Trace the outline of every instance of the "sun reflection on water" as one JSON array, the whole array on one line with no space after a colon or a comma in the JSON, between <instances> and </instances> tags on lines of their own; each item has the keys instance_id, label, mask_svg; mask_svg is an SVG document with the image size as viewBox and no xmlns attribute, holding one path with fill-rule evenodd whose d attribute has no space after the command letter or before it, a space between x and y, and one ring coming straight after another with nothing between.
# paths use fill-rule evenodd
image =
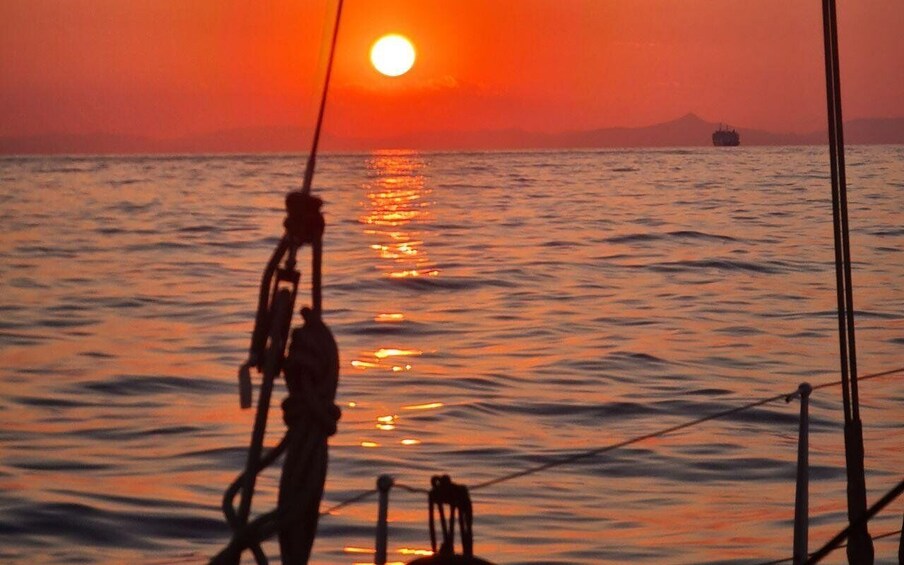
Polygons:
<instances>
[{"instance_id":1,"label":"sun reflection on water","mask_svg":"<svg viewBox=\"0 0 904 565\"><path fill-rule=\"evenodd\" d=\"M396 323L404 321L405 317L402 313L380 313L375 316L374 321L379 322L392 323Z\"/></svg>"},{"instance_id":2,"label":"sun reflection on water","mask_svg":"<svg viewBox=\"0 0 904 565\"><path fill-rule=\"evenodd\" d=\"M403 292L405 281L439 277L440 272L427 253L429 231L427 227L434 221L432 208L434 204L424 174L426 164L419 153L411 151L381 151L371 155L367 162L368 175L361 187L365 196L359 218L373 260L373 269L381 278L398 282ZM376 449L403 446L408 449L416 449L423 442L413 435L410 422L401 423L397 412L404 410L434 410L445 405L425 398L425 403L411 406L385 406L363 410L358 421L365 425L356 441L361 448ZM413 370L413 360L425 354L416 344L396 341L395 343L378 342L371 348L360 351L350 365L361 374L371 374L378 379L389 373L399 376ZM371 315L374 322L383 325L399 325L404 330L397 335L413 335L405 332L405 326L418 323L405 310L407 303L394 293L394 301L379 306ZM396 335L388 330L385 335Z\"/></svg>"},{"instance_id":3,"label":"sun reflection on water","mask_svg":"<svg viewBox=\"0 0 904 565\"><path fill-rule=\"evenodd\" d=\"M360 222L365 225L365 232L375 240L370 246L381 260L377 267L385 276L393 278L405 278L425 276L437 276L439 272L428 257L418 226L432 221L430 193L422 173L425 165L416 152L376 152L368 162L368 180L362 185L367 197L364 214L360 218Z\"/></svg>"},{"instance_id":4,"label":"sun reflection on water","mask_svg":"<svg viewBox=\"0 0 904 565\"><path fill-rule=\"evenodd\" d=\"M433 551L428 549L423 549L407 547L403 547L396 550L399 555L410 557L424 557L433 555ZM370 555L374 554L375 549L351 546L347 546L342 549L344 553L352 555ZM373 562L368 562L354 562L355 565L373 565ZM398 562L387 562L387 565L393 565L397 563L401 565L405 562L400 561Z\"/></svg>"},{"instance_id":5,"label":"sun reflection on water","mask_svg":"<svg viewBox=\"0 0 904 565\"><path fill-rule=\"evenodd\" d=\"M428 410L440 408L444 406L445 404L441 402L434 402L417 405L402 406L402 410Z\"/></svg>"},{"instance_id":6,"label":"sun reflection on water","mask_svg":"<svg viewBox=\"0 0 904 565\"><path fill-rule=\"evenodd\" d=\"M378 416L376 419L376 423L375 427L383 431L391 431L396 429L397 419L398 417L394 415L386 415L384 416Z\"/></svg>"},{"instance_id":7,"label":"sun reflection on water","mask_svg":"<svg viewBox=\"0 0 904 565\"><path fill-rule=\"evenodd\" d=\"M422 354L422 352L417 350L410 350L391 348L382 348L374 352L374 356L378 359L383 359L391 357L412 356L418 356Z\"/></svg>"}]
</instances>

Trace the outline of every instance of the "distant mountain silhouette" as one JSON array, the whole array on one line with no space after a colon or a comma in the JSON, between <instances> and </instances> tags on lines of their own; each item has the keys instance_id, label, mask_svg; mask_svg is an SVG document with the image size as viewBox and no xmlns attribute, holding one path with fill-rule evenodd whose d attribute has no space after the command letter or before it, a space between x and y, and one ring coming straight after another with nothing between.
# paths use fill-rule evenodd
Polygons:
<instances>
[{"instance_id":1,"label":"distant mountain silhouette","mask_svg":"<svg viewBox=\"0 0 904 565\"><path fill-rule=\"evenodd\" d=\"M389 148L404 148L430 150L537 149L710 146L712 133L720 124L706 121L691 112L677 119L649 126L632 128L621 127L571 131L556 133L530 132L518 129L454 132L424 132L406 135L362 138L337 138L325 133L322 146L325 150L356 151ZM233 129L173 139L162 139L101 133L79 135L58 134L24 137L0 137L0 154L108 154L305 152L310 148L311 130L290 126ZM904 144L904 117L858 119L845 123L845 142L852 144ZM804 133L778 133L761 130L736 127L740 134L742 146L769 145L806 145L827 143L827 134L823 131Z\"/></svg>"},{"instance_id":2,"label":"distant mountain silhouette","mask_svg":"<svg viewBox=\"0 0 904 565\"><path fill-rule=\"evenodd\" d=\"M675 120L649 126L634 128L606 128L566 133L562 135L559 141L561 146L586 147L663 147L712 145L711 134L719 125L707 122L691 112Z\"/></svg>"},{"instance_id":3,"label":"distant mountain silhouette","mask_svg":"<svg viewBox=\"0 0 904 565\"><path fill-rule=\"evenodd\" d=\"M364 150L375 147L425 149L429 150L453 147L459 149L492 149L505 148L514 149L547 148L559 149L576 148L663 147L712 146L711 135L721 125L716 122L708 122L691 112L679 118L662 123L636 128L619 127L552 133L527 132L519 129L461 132L430 132L394 137L336 140L342 148ZM904 118L855 119L845 125L846 142L853 144L904 144ZM828 137L824 131L801 134L795 133L778 133L761 130L738 127L742 146L773 145L810 145L827 143Z\"/></svg>"},{"instance_id":4,"label":"distant mountain silhouette","mask_svg":"<svg viewBox=\"0 0 904 565\"><path fill-rule=\"evenodd\" d=\"M904 118L867 118L853 120L845 123L845 139L846 143L863 144L904 144ZM828 137L823 135L823 140Z\"/></svg>"},{"instance_id":5,"label":"distant mountain silhouette","mask_svg":"<svg viewBox=\"0 0 904 565\"><path fill-rule=\"evenodd\" d=\"M0 137L0 154L12 155L23 154L119 154L158 153L165 152L163 145L158 141L144 137L104 133L76 134L47 133L43 135L16 137Z\"/></svg>"},{"instance_id":6,"label":"distant mountain silhouette","mask_svg":"<svg viewBox=\"0 0 904 565\"><path fill-rule=\"evenodd\" d=\"M274 127L259 127L239 128L219 131L166 141L171 152L186 153L252 153L261 152L266 153L305 152L309 151L313 131L304 128L289 126L276 126Z\"/></svg>"}]
</instances>

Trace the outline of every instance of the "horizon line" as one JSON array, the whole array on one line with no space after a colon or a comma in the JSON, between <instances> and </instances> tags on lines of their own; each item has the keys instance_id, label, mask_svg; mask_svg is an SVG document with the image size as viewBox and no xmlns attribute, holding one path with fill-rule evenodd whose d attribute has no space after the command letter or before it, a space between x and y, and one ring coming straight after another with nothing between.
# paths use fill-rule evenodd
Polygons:
<instances>
[{"instance_id":1,"label":"horizon line","mask_svg":"<svg viewBox=\"0 0 904 565\"><path fill-rule=\"evenodd\" d=\"M643 126L617 126L551 131L529 131L517 127L477 130L419 131L388 137L344 137L332 135L325 139L323 154L361 154L377 151L405 150L427 152L564 151L608 149L662 149L712 146L699 128L720 126L728 123L707 121L692 111L676 118ZM263 154L307 154L305 136L291 135L295 131L310 132L311 128L303 125L250 125L173 137L156 137L144 135L98 131L87 133L50 132L37 134L0 136L0 156L90 155L240 155ZM742 147L821 145L828 128L800 132L782 132L727 125L748 136ZM889 130L888 126L904 120L904 116L848 118L845 125L873 122L872 130L858 132L848 145L904 145L904 127ZM688 132L671 130L656 137L655 129L676 125L683 121L690 121ZM267 138L267 132L281 131L282 135ZM520 132L527 137L523 140L511 139ZM83 151L78 148L78 144L95 145ZM242 132L258 132L255 136L241 137ZM642 137L619 139L617 135ZM508 135L508 139L495 136Z\"/></svg>"}]
</instances>

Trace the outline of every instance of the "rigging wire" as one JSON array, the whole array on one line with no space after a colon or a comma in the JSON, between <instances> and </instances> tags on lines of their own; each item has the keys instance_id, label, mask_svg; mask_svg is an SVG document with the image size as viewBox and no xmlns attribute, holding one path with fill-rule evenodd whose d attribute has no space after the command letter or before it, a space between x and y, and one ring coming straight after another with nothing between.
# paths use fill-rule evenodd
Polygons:
<instances>
[{"instance_id":1,"label":"rigging wire","mask_svg":"<svg viewBox=\"0 0 904 565\"><path fill-rule=\"evenodd\" d=\"M414 494L429 494L430 491L431 490L407 485L401 483L395 482L393 486Z\"/></svg>"},{"instance_id":2,"label":"rigging wire","mask_svg":"<svg viewBox=\"0 0 904 565\"><path fill-rule=\"evenodd\" d=\"M645 440L663 436L713 420L732 415L782 399L786 399L790 394L785 393L748 403L740 406L715 413L654 432L635 437L613 444L578 453L533 467L489 480L469 488L472 491L482 489L506 482L511 480L568 464L634 444ZM347 500L341 502L321 512L321 516L327 515L339 509L378 493L377 489L371 489L363 492ZM864 376L859 379L865 381L885 377L904 372L904 366ZM428 494L428 490L396 482L393 486L414 494ZM839 385L843 382L839 380L812 386L813 391Z\"/></svg>"},{"instance_id":3,"label":"rigging wire","mask_svg":"<svg viewBox=\"0 0 904 565\"><path fill-rule=\"evenodd\" d=\"M841 123L840 89L838 79L837 47L833 41L834 3L829 0L823 0L824 39L826 84L831 186L837 303L841 373L843 384L842 393L845 423L849 423L855 416L859 418L856 391L856 358L853 328L853 307L849 308L850 280L850 263L847 215L846 182L843 143L843 131Z\"/></svg>"},{"instance_id":4,"label":"rigging wire","mask_svg":"<svg viewBox=\"0 0 904 565\"><path fill-rule=\"evenodd\" d=\"M473 491L497 485L511 480L572 463L650 439L663 436L713 420L742 412L782 399L787 399L795 393L777 395L718 412L687 422L606 446L582 452L524 470L508 474L473 486L469 490ZM839 547L847 547L842 544L854 525L850 525L818 551L810 555L807 563L815 563ZM319 512L320 517L334 515L338 510L365 500L378 493L378 489L369 489ZM860 518L864 523L900 494L904 486L903 480ZM889 376L904 372L904 367L897 368L862 376L860 380L865 381ZM392 486L413 494L425 495L429 494L429 490L396 482ZM812 386L812 391L845 384L840 380ZM761 563L757 565L777 565L793 561L793 557ZM900 534L901 529L872 537L871 541Z\"/></svg>"},{"instance_id":5,"label":"rigging wire","mask_svg":"<svg viewBox=\"0 0 904 565\"><path fill-rule=\"evenodd\" d=\"M343 508L364 500L377 493L378 489L373 489L364 491L352 497L334 505L324 510L319 512L319 516L322 517L333 514L335 512Z\"/></svg>"},{"instance_id":6,"label":"rigging wire","mask_svg":"<svg viewBox=\"0 0 904 565\"><path fill-rule=\"evenodd\" d=\"M794 559L793 555L792 557L757 563L756 565L779 565L785 563L792 563ZM879 540L903 533L901 529L892 531L887 532L872 537L873 541ZM848 544L841 544L835 549L845 548ZM815 555L814 553L807 556L809 557Z\"/></svg>"},{"instance_id":7,"label":"rigging wire","mask_svg":"<svg viewBox=\"0 0 904 565\"><path fill-rule=\"evenodd\" d=\"M866 521L860 519L867 510L862 423L860 419L854 319L853 294L846 180L837 20L836 0L822 0L822 6L827 112L830 156L838 325L844 419L844 437L847 484L847 511L851 532L847 553L851 562L873 563L874 553Z\"/></svg>"},{"instance_id":8,"label":"rigging wire","mask_svg":"<svg viewBox=\"0 0 904 565\"><path fill-rule=\"evenodd\" d=\"M343 4L343 0L338 0L336 15L332 36L323 89L322 91L318 114L312 141L312 147L307 159L302 188L302 193L306 195L310 194L313 178L320 136L334 60Z\"/></svg>"},{"instance_id":9,"label":"rigging wire","mask_svg":"<svg viewBox=\"0 0 904 565\"><path fill-rule=\"evenodd\" d=\"M898 497L904 490L904 480L902 480L871 507L858 517L856 521L851 523L817 551L810 555L806 563L807 565L816 564L840 546L845 539L849 539L848 549L850 549L855 540L851 536L855 534L858 530L865 530L866 523L887 505ZM872 545L870 539L870 548L872 551Z\"/></svg>"},{"instance_id":10,"label":"rigging wire","mask_svg":"<svg viewBox=\"0 0 904 565\"><path fill-rule=\"evenodd\" d=\"M782 399L786 398L790 395L786 393L763 399L733 408L721 411L657 431L638 436L609 445L578 453L530 468L512 473L474 485L470 490L477 490L543 471L549 469L569 464L581 460L635 444L645 440L663 436L713 420L732 415ZM886 376L904 371L904 366L896 369L862 377L861 381ZM820 389L840 385L843 381L836 381L822 384L811 387L814 391Z\"/></svg>"}]
</instances>

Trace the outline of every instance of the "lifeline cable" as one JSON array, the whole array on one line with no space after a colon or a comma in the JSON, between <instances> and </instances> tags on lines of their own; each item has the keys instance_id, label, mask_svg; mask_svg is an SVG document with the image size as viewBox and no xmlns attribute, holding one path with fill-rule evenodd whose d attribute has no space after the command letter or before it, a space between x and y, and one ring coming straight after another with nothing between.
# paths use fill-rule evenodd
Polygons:
<instances>
[{"instance_id":1,"label":"lifeline cable","mask_svg":"<svg viewBox=\"0 0 904 565\"><path fill-rule=\"evenodd\" d=\"M345 500L330 507L325 510L318 512L321 517L328 515L345 507L364 500L378 492L378 489L369 489L371 490L364 491L355 496Z\"/></svg>"},{"instance_id":2,"label":"lifeline cable","mask_svg":"<svg viewBox=\"0 0 904 565\"><path fill-rule=\"evenodd\" d=\"M483 482L468 489L472 491L495 485L542 471L572 463L576 461L611 451L649 439L662 436L698 425L702 423L738 413L782 399L786 399L795 393L778 395L712 414L701 418L630 439L614 444L575 454L568 457ZM322 518L338 510L366 499L378 493L378 489L369 489L338 503L319 513ZM904 366L863 376L860 380L865 381L888 376L904 372ZM393 486L413 494L428 494L429 490L395 482ZM835 381L812 386L813 391L840 385L843 381ZM792 561L792 558L761 563L760 565L773 565ZM883 534L871 539L879 539L900 533L900 530Z\"/></svg>"},{"instance_id":3,"label":"lifeline cable","mask_svg":"<svg viewBox=\"0 0 904 565\"><path fill-rule=\"evenodd\" d=\"M473 491L556 467L561 466L628 446L645 440L667 435L671 433L692 427L702 423L738 413L770 403L790 396L785 393L715 413L654 432L649 433L606 446L575 454L531 468L516 472L480 483L469 489ZM862 377L861 381L886 376L904 371L904 367L898 368ZM814 391L820 389L840 385L842 380L813 386Z\"/></svg>"},{"instance_id":4,"label":"lifeline cable","mask_svg":"<svg viewBox=\"0 0 904 565\"><path fill-rule=\"evenodd\" d=\"M572 463L576 461L611 451L649 439L662 436L698 425L702 423L738 413L782 399L788 398L789 394L785 393L715 413L690 421L657 431L628 439L621 442L581 452L553 461L486 481L469 488L472 491L481 489L542 471ZM322 512L321 516L327 514L377 493L376 488L363 492L351 499L342 502ZM860 380L865 381L888 376L904 372L904 366L863 376ZM393 486L415 494L427 494L428 490L396 482ZM811 386L813 391L840 385L842 381L835 381Z\"/></svg>"},{"instance_id":5,"label":"lifeline cable","mask_svg":"<svg viewBox=\"0 0 904 565\"><path fill-rule=\"evenodd\" d=\"M340 24L343 2L343 0L338 0L336 16L332 35L330 51L327 64L324 86L322 91L320 104L312 142L312 147L307 161L302 188L302 193L306 195L310 194L313 178L320 135L332 70Z\"/></svg>"}]
</instances>

